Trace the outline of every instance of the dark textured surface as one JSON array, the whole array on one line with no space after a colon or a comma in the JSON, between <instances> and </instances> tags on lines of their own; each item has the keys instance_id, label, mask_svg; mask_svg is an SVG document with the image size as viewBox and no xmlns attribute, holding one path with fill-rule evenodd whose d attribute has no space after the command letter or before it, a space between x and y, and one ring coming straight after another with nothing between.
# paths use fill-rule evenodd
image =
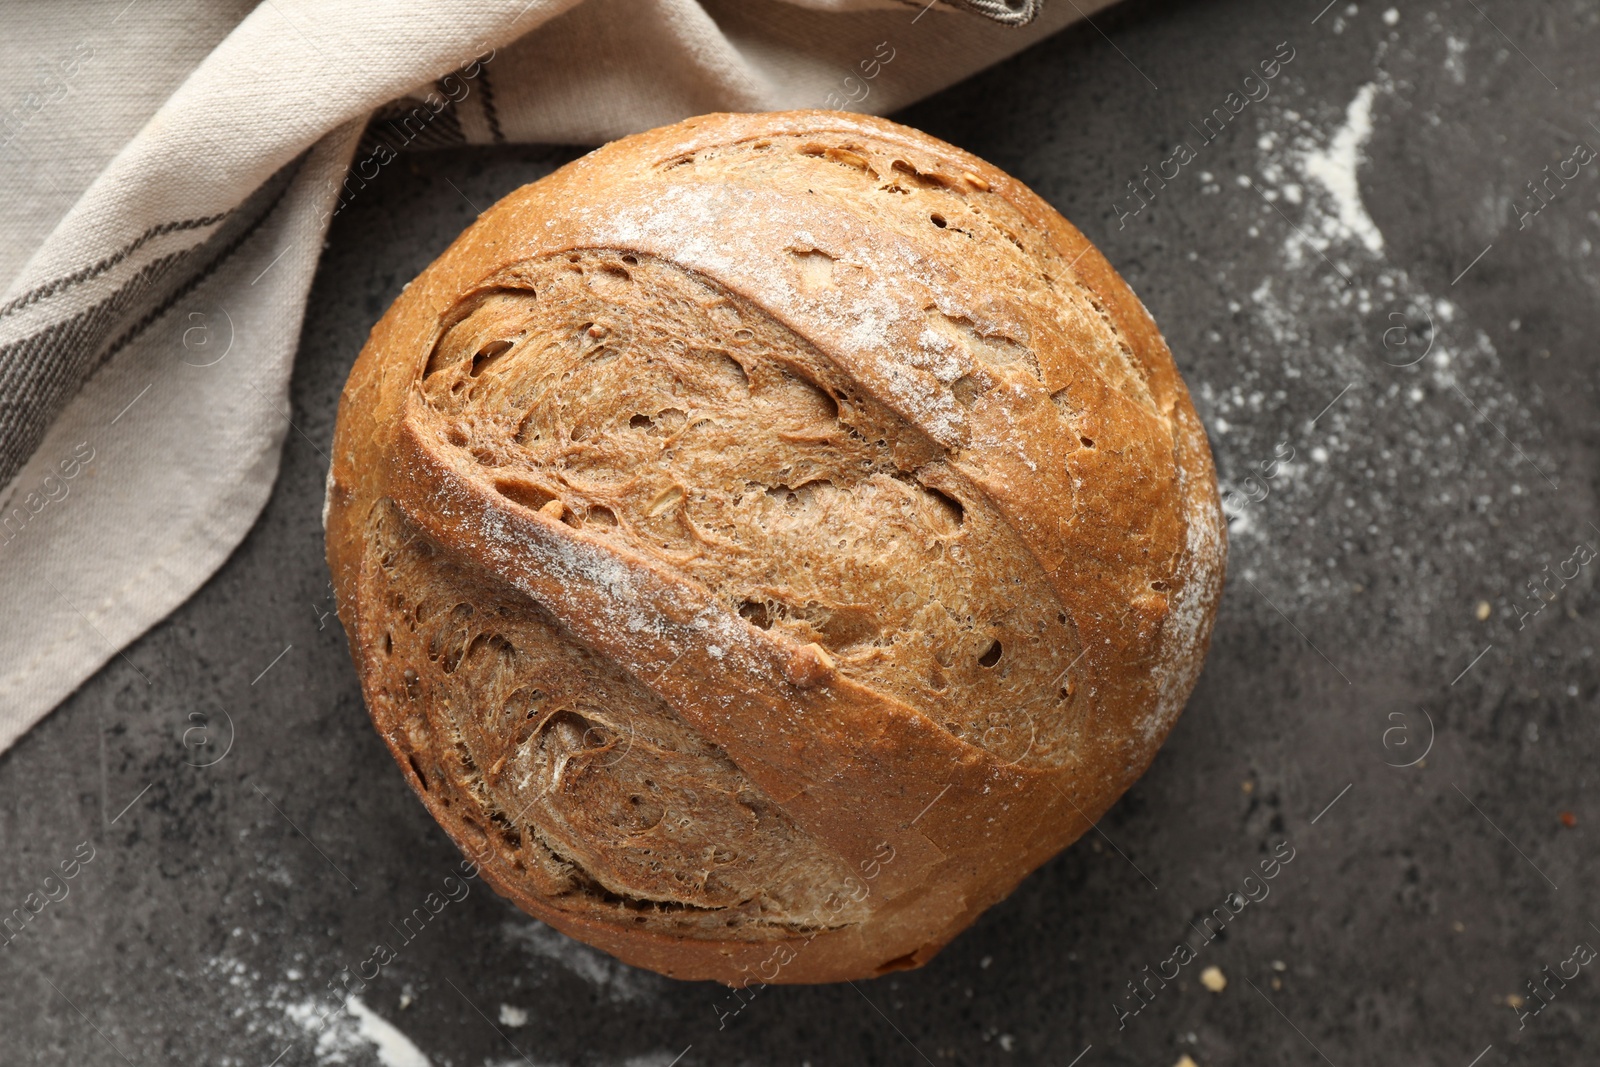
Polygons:
<instances>
[{"instance_id":1,"label":"dark textured surface","mask_svg":"<svg viewBox=\"0 0 1600 1067\"><path fill-rule=\"evenodd\" d=\"M1203 681L1153 768L1092 834L1042 869L924 970L852 986L765 989L719 1030L731 994L630 970L538 926L478 885L431 917L423 903L459 862L370 730L330 599L318 518L336 396L367 330L410 278L489 202L576 154L536 148L420 156L390 168L336 220L308 311L279 486L254 532L201 592L0 758L0 911L17 907L84 840L95 849L67 892L0 952L0 1063L383 1063L359 1030L362 1008L390 1021L437 1064L671 1064L766 1064L1094 1064L1413 1063L1449 1066L1591 1062L1600 1050L1600 961L1585 967L1522 1025L1508 998L1600 937L1595 903L1598 739L1594 564L1574 547L1600 543L1596 503L1597 161L1518 225L1529 182L1600 137L1600 7L1591 2L1406 4L1388 24L1381 6L1262 1L1126 5L897 117L979 153L1029 183L1097 241L1158 318L1190 384L1236 507L1229 585ZM1286 40L1295 58L1210 144L1190 129ZM1275 847L1294 858L1209 944L1195 928ZM338 972L368 959L380 939L396 950L347 1015L314 1033ZM1137 216L1125 184L1186 139L1197 153ZM1336 199L1339 132L1359 134L1363 98L1372 113L1357 201ZM1185 937L1200 954L1140 1010L1125 984L1159 967ZM1228 977L1220 994L1198 982L1210 964ZM1529 581L1538 578L1553 598L1536 616Z\"/></svg>"}]
</instances>

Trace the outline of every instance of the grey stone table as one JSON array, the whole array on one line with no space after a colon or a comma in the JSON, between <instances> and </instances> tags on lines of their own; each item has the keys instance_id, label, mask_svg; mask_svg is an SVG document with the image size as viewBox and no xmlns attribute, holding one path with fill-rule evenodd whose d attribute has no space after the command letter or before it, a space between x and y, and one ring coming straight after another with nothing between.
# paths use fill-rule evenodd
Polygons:
<instances>
[{"instance_id":1,"label":"grey stone table","mask_svg":"<svg viewBox=\"0 0 1600 1067\"><path fill-rule=\"evenodd\" d=\"M1600 1053L1600 969L1579 945L1600 945L1596 689L1596 362L1600 165L1600 3L1463 0L1322 6L1323 0L1219 0L1119 7L898 116L1008 168L1071 217L1117 265L1163 327L1210 432L1232 512L1230 577L1209 662L1194 698L1152 768L1091 834L1031 877L925 969L851 986L764 989L721 1027L726 991L637 972L539 926L475 882L460 901L441 895L459 856L411 796L369 725L330 599L318 514L337 393L368 329L399 291L483 206L577 154L573 149L422 153L391 166L336 219L306 319L278 488L252 534L206 587L0 758L0 911L15 907L63 862L75 863L67 894L0 952L0 1062L7 1064L495 1064L1081 1064L1424 1064L1442 1067L1592 1063ZM363 987L356 976L382 939L395 956ZM1244 880L1275 856L1272 881ZM917 48L910 21L896 49Z\"/></svg>"}]
</instances>

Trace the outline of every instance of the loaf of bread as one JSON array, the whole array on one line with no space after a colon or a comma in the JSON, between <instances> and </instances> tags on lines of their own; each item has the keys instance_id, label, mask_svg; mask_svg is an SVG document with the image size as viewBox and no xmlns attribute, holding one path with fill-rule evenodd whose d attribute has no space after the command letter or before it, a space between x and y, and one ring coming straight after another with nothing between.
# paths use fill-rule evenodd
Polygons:
<instances>
[{"instance_id":1,"label":"loaf of bread","mask_svg":"<svg viewBox=\"0 0 1600 1067\"><path fill-rule=\"evenodd\" d=\"M417 795L497 890L536 917L627 962L681 978L732 982L833 982L917 966L1098 819L1148 765L1196 682L1221 588L1226 547L1208 444L1167 348L1145 308L1083 236L1027 188L983 160L893 122L827 111L703 116L613 143L500 200L409 286L373 330L342 395L329 482L326 541L340 609L373 721Z\"/></svg>"}]
</instances>

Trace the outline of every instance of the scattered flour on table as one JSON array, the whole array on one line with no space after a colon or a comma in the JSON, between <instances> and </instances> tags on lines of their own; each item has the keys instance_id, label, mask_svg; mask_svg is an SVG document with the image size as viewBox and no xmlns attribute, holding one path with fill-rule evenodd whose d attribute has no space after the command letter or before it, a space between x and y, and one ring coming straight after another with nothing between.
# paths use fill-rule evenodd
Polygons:
<instances>
[{"instance_id":1,"label":"scattered flour on table","mask_svg":"<svg viewBox=\"0 0 1600 1067\"><path fill-rule=\"evenodd\" d=\"M329 1013L330 998L309 996L297 970L290 970L283 981L268 980L235 957L219 956L208 960L203 971L207 978L225 984L229 990L231 1026L246 1035L266 1034L274 1044L304 1048L309 1044L319 1066L377 1064L381 1067L432 1067L429 1059L406 1035L355 996L345 999L342 1012ZM223 1067L235 1067L234 1058L223 1058Z\"/></svg>"},{"instance_id":2,"label":"scattered flour on table","mask_svg":"<svg viewBox=\"0 0 1600 1067\"><path fill-rule=\"evenodd\" d=\"M1214 257L1214 276L1232 319L1228 338L1214 328L1206 338L1225 353L1193 380L1195 400L1212 438L1229 519L1230 571L1254 582L1287 613L1334 611L1348 618L1379 613L1421 636L1438 611L1491 599L1504 616L1523 579L1568 538L1555 526L1560 468L1546 450L1537 413L1542 398L1512 394L1496 347L1468 312L1392 261L1390 245L1369 211L1361 185L1391 177L1373 173L1367 150L1396 105L1397 85L1387 70L1383 45L1374 80L1359 87L1343 109L1297 102L1291 92L1275 95L1257 112L1254 172L1234 176L1251 240ZM1459 60L1459 48L1434 36L1447 66ZM1252 486L1269 490L1265 500L1244 500ZM1221 195L1221 181L1201 192Z\"/></svg>"},{"instance_id":3,"label":"scattered flour on table","mask_svg":"<svg viewBox=\"0 0 1600 1067\"><path fill-rule=\"evenodd\" d=\"M658 996L664 980L655 975L631 967L599 951L570 938L536 920L506 922L502 928L506 937L531 955L553 962L590 985L612 1002L639 1002L653 1000Z\"/></svg>"},{"instance_id":4,"label":"scattered flour on table","mask_svg":"<svg viewBox=\"0 0 1600 1067\"><path fill-rule=\"evenodd\" d=\"M220 954L206 962L201 973L208 984L223 991L224 1015L219 1021L230 1033L243 1037L264 1037L274 1052L291 1047L283 1062L303 1063L309 1049L319 1067L435 1067L433 1061L401 1030L358 997L346 997L342 1010L329 1011L336 1002L306 981L300 969L290 968L281 980L273 980L234 956ZM542 960L548 960L595 987L611 1002L636 1004L656 998L662 980L629 967L542 924L532 921L506 923L507 938ZM521 1036L512 1038L534 1060L520 1056L485 1061L485 1066L573 1067L576 1061L594 1067L668 1067L682 1050L661 1050L614 1059L570 1061L545 1060ZM498 1017L503 1027L519 1028L529 1023L529 1010L502 1003ZM216 1061L219 1067L260 1067L256 1060L226 1054Z\"/></svg>"}]
</instances>

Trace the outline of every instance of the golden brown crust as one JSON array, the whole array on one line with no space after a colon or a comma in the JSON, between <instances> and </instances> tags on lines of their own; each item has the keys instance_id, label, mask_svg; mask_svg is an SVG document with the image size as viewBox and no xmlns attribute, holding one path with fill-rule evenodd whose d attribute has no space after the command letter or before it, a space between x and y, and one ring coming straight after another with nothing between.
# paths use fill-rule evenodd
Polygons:
<instances>
[{"instance_id":1,"label":"golden brown crust","mask_svg":"<svg viewBox=\"0 0 1600 1067\"><path fill-rule=\"evenodd\" d=\"M532 914L629 962L686 978L796 982L841 980L919 964L1099 817L1148 765L1199 674L1221 585L1225 549L1208 444L1164 343L1144 307L1084 237L1023 185L961 150L885 120L828 112L704 116L611 144L495 204L413 283L372 331L342 398L329 486L328 555L372 718L422 800L498 889Z\"/></svg>"}]
</instances>

